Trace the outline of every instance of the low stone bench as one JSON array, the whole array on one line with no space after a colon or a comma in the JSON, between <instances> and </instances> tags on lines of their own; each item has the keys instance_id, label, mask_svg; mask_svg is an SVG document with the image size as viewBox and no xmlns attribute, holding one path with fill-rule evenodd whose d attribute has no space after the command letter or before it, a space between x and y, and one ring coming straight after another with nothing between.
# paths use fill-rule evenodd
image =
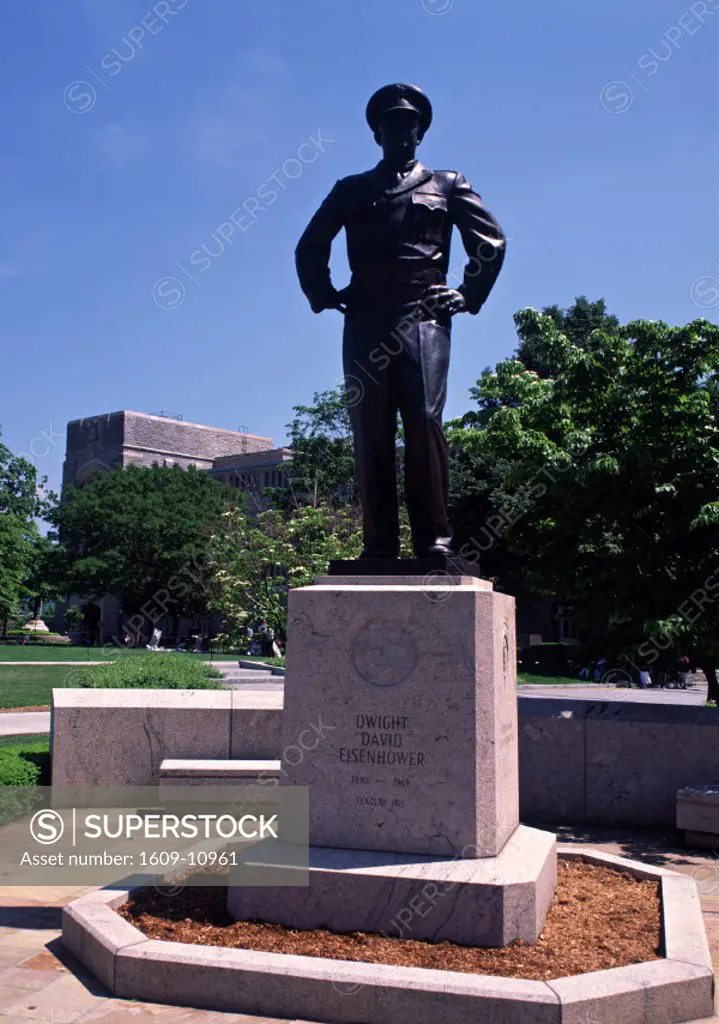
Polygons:
<instances>
[{"instance_id":1,"label":"low stone bench","mask_svg":"<svg viewBox=\"0 0 719 1024\"><path fill-rule=\"evenodd\" d=\"M719 782L707 784L685 787L677 792L677 828L684 832L687 845L704 848L719 849Z\"/></svg>"},{"instance_id":2,"label":"low stone bench","mask_svg":"<svg viewBox=\"0 0 719 1024\"><path fill-rule=\"evenodd\" d=\"M161 798L168 801L185 798L184 786L218 787L235 786L271 785L279 781L281 770L280 760L270 759L193 760L189 759L166 759L160 764L159 793Z\"/></svg>"}]
</instances>

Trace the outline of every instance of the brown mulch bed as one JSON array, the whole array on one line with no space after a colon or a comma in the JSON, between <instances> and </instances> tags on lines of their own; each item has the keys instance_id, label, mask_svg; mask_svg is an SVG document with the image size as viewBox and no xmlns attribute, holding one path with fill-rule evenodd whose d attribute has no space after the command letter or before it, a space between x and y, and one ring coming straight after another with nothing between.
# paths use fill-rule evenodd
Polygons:
<instances>
[{"instance_id":1,"label":"brown mulch bed","mask_svg":"<svg viewBox=\"0 0 719 1024\"><path fill-rule=\"evenodd\" d=\"M4 708L0 709L0 714L5 713L15 713L27 711L50 711L51 709L50 705L42 705L38 706L25 706L14 708Z\"/></svg>"},{"instance_id":2,"label":"brown mulch bed","mask_svg":"<svg viewBox=\"0 0 719 1024\"><path fill-rule=\"evenodd\" d=\"M137 893L117 911L150 938L187 943L231 947L261 951L484 974L535 980L546 980L632 964L661 958L659 883L638 880L625 873L579 861L559 859L558 886L539 942L534 946L519 941L505 948L489 949L396 938L361 932L340 934L321 929L298 932L276 924L234 921L226 911L227 890L223 887L188 888L173 896L164 896L149 887Z\"/></svg>"}]
</instances>

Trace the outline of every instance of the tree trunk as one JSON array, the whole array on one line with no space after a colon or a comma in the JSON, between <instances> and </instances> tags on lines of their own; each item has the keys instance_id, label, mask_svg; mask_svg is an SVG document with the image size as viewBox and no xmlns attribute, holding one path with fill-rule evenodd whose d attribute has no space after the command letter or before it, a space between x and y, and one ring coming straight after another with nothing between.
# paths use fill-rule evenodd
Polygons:
<instances>
[{"instance_id":1,"label":"tree trunk","mask_svg":"<svg viewBox=\"0 0 719 1024\"><path fill-rule=\"evenodd\" d=\"M715 701L719 707L719 682L717 678L717 674L713 662L708 663L700 663L699 666L707 679L708 685L707 700Z\"/></svg>"}]
</instances>

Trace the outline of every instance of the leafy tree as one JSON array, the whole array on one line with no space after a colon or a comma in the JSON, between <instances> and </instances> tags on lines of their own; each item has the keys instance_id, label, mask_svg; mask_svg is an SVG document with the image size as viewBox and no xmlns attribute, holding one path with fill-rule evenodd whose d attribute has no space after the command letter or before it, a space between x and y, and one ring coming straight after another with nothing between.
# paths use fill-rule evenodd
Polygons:
<instances>
[{"instance_id":1,"label":"leafy tree","mask_svg":"<svg viewBox=\"0 0 719 1024\"><path fill-rule=\"evenodd\" d=\"M450 508L456 547L480 556L484 574L494 579L496 585L518 596L527 587L521 573L521 562L505 542L503 480L515 462L510 452L509 460L475 442L496 413L520 404L524 397L514 393L514 377L501 374L494 377L492 389L475 388L471 393L478 407L447 425L450 442ZM611 332L619 326L617 317L606 312L606 302L602 299L592 302L580 295L567 310L555 305L544 308L543 315L549 316L561 333L581 349L592 351L602 330ZM554 369L554 354L548 350L542 332L530 317L517 322L518 343L514 359L542 378L551 377ZM500 383L506 379L508 388L503 390ZM471 427L476 430L464 432Z\"/></svg>"},{"instance_id":2,"label":"leafy tree","mask_svg":"<svg viewBox=\"0 0 719 1024\"><path fill-rule=\"evenodd\" d=\"M37 494L38 483L35 468L29 461L13 455L7 447L0 442L0 623L2 627L2 635L6 635L8 621L20 613L24 593L23 584L31 566L33 555L33 543L39 535L34 519L45 511L45 503Z\"/></svg>"},{"instance_id":3,"label":"leafy tree","mask_svg":"<svg viewBox=\"0 0 719 1024\"><path fill-rule=\"evenodd\" d=\"M208 597L207 544L223 513L236 501L236 492L200 469L157 466L146 468L130 466L100 475L81 489L69 486L49 516L63 544L54 579L65 593L79 593L91 598L109 594L119 597L132 629L139 631L144 618L154 624L165 612L173 616L176 625L180 617L189 617L206 610Z\"/></svg>"},{"instance_id":4,"label":"leafy tree","mask_svg":"<svg viewBox=\"0 0 719 1024\"><path fill-rule=\"evenodd\" d=\"M77 631L82 629L85 619L85 611L80 605L71 605L65 612L64 617L65 623L67 628L72 631Z\"/></svg>"},{"instance_id":5,"label":"leafy tree","mask_svg":"<svg viewBox=\"0 0 719 1024\"><path fill-rule=\"evenodd\" d=\"M25 521L42 514L45 506L38 494L38 485L43 481L38 481L35 468L31 462L12 453L4 444L0 443L0 515L12 514Z\"/></svg>"},{"instance_id":6,"label":"leafy tree","mask_svg":"<svg viewBox=\"0 0 719 1024\"><path fill-rule=\"evenodd\" d=\"M357 509L320 505L299 507L288 512L272 509L254 518L238 507L223 514L221 525L212 538L209 556L213 574L211 606L223 616L225 641L238 644L245 635L245 627L263 619L280 635L285 635L287 622L287 597L290 588L310 585L318 575L326 574L330 559L358 557L362 546Z\"/></svg>"},{"instance_id":7,"label":"leafy tree","mask_svg":"<svg viewBox=\"0 0 719 1024\"><path fill-rule=\"evenodd\" d=\"M575 345L584 350L593 350L596 344L601 344L598 332L605 331L610 333L618 328L619 322L616 316L606 313L606 304L603 298L590 303L584 296L579 296L566 311L555 305L545 307L541 313L551 318L559 332ZM553 355L547 348L543 335L532 320L523 319L520 323L516 319L518 342L513 359L522 363L524 367L544 378L552 377L555 369ZM462 419L462 425L474 424L479 427L486 424L494 412L507 407L518 400L511 394L498 392L496 387L491 394L474 394L478 408L467 413Z\"/></svg>"},{"instance_id":8,"label":"leafy tree","mask_svg":"<svg viewBox=\"0 0 719 1024\"><path fill-rule=\"evenodd\" d=\"M38 534L33 538L30 562L23 583L24 595L32 602L32 619L40 618L43 601L57 599L63 594L57 583L62 552L58 544L50 537Z\"/></svg>"},{"instance_id":9,"label":"leafy tree","mask_svg":"<svg viewBox=\"0 0 719 1024\"><path fill-rule=\"evenodd\" d=\"M578 601L586 624L611 631L616 651L637 650L649 662L653 651L662 651L664 658L688 652L706 672L713 700L719 693L713 665L718 655L719 617L709 581L719 564L719 447L714 382L719 364L719 328L701 319L675 329L662 322L637 321L591 334L591 345L575 345L558 327L554 317L526 309L514 317L521 337L531 337L535 356L553 371L545 378L518 360L507 360L484 372L472 394L480 409L453 426L453 442L490 469L491 491L487 501L500 517L501 533L531 590L564 601ZM698 603L703 606L699 615L683 614Z\"/></svg>"},{"instance_id":10,"label":"leafy tree","mask_svg":"<svg viewBox=\"0 0 719 1024\"><path fill-rule=\"evenodd\" d=\"M355 396L352 390L341 387L315 394L311 406L300 405L294 407L295 416L287 427L293 458L287 469L288 483L285 488L268 488L267 492L275 507L288 509L306 506L359 507L360 499L350 418L349 404ZM398 421L397 434L397 480L401 506L404 476L402 447L403 443L402 424Z\"/></svg>"},{"instance_id":11,"label":"leafy tree","mask_svg":"<svg viewBox=\"0 0 719 1024\"><path fill-rule=\"evenodd\" d=\"M0 622L3 637L7 634L8 622L19 616L21 610L22 590L22 583L30 556L31 546L26 525L20 518L10 513L0 514Z\"/></svg>"},{"instance_id":12,"label":"leafy tree","mask_svg":"<svg viewBox=\"0 0 719 1024\"><path fill-rule=\"evenodd\" d=\"M517 595L525 586L520 573L520 563L505 542L505 527L502 513L504 473L509 469L509 462L482 444L480 430L463 428L461 419L447 424L447 434L450 445L449 502L451 523L456 550L470 561L482 566L482 576L493 580L498 589Z\"/></svg>"},{"instance_id":13,"label":"leafy tree","mask_svg":"<svg viewBox=\"0 0 719 1024\"><path fill-rule=\"evenodd\" d=\"M552 318L559 332L574 345L584 350L593 351L600 342L596 331L613 332L619 327L618 317L607 313L605 300L601 299L591 302L584 296L579 296L569 309L562 309L556 305L546 307L541 311ZM533 370L543 377L553 376L554 367L544 345L541 333L536 330L533 323L524 321L518 333L520 340L515 355L529 370Z\"/></svg>"},{"instance_id":14,"label":"leafy tree","mask_svg":"<svg viewBox=\"0 0 719 1024\"><path fill-rule=\"evenodd\" d=\"M319 393L315 393L312 406L300 405L294 407L295 417L287 426L289 441L293 454L292 463L287 467L288 485L283 488L267 489L275 505L287 509L307 505L313 507L324 505L355 505L359 502L349 412L344 389L337 388Z\"/></svg>"}]
</instances>

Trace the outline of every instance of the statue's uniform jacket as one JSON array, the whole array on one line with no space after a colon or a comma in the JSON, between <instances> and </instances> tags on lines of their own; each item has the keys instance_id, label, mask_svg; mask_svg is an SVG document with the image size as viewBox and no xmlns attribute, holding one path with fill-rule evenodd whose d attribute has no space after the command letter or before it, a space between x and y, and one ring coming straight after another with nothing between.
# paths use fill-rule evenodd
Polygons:
<instances>
[{"instance_id":1,"label":"statue's uniform jacket","mask_svg":"<svg viewBox=\"0 0 719 1024\"><path fill-rule=\"evenodd\" d=\"M436 318L423 299L429 285L452 283L460 275L450 271L450 243L453 226L458 227L468 258L459 287L469 313L477 314L489 294L504 261L505 240L500 227L461 173L431 170L418 162L400 183L388 188L381 167L339 180L311 220L296 248L296 265L301 286L315 313L332 305L336 295L330 278L329 263L332 240L344 227L352 282L340 295L347 304L343 349L347 395L350 403L363 506L365 548L373 552L395 554L397 546L397 513L395 471L395 430L397 409L402 415L405 434L405 471L408 508L416 552L424 551L438 539L450 537L447 519L447 453L441 425L449 360L450 321Z\"/></svg>"}]
</instances>

